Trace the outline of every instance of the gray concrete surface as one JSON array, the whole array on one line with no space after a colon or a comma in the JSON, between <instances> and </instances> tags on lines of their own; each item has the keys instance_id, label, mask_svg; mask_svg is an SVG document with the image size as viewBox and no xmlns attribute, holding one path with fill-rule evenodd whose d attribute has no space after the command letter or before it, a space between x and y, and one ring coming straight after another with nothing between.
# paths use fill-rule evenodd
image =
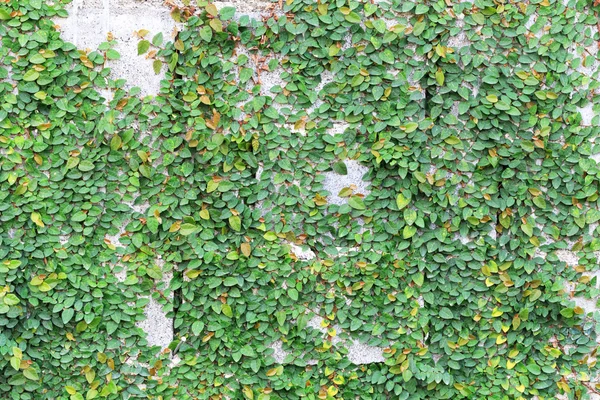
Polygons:
<instances>
[{"instance_id":1,"label":"gray concrete surface","mask_svg":"<svg viewBox=\"0 0 600 400\"><path fill-rule=\"evenodd\" d=\"M107 41L109 31L113 36L117 43L114 49L120 53L120 59L109 61L107 66L111 68L113 78L127 79L126 87L130 88L135 86L140 87L142 96L155 95L159 92L161 80L164 76L164 72L158 75L154 74L152 67L153 59L147 58L147 54L138 56L137 45L139 40L135 33L143 29L150 31L144 37L149 40L157 33L162 32L166 41L173 37L176 27L175 21L170 16L169 9L163 5L163 1L159 0L138 1L134 0L74 0L69 7L69 17L65 19L58 18L54 20L59 27L62 37L76 45L81 49L93 51L103 42Z\"/></svg>"},{"instance_id":2,"label":"gray concrete surface","mask_svg":"<svg viewBox=\"0 0 600 400\"><path fill-rule=\"evenodd\" d=\"M363 180L364 175L370 170L365 166L354 160L345 160L344 162L347 168L347 175L341 175L332 170L324 173L325 179L323 183L324 189L328 191L330 194L327 198L329 203L339 205L346 204L348 199L339 196L340 191L345 188L350 187L353 189L353 194L363 194L365 197L371 192L367 189L370 182Z\"/></svg>"}]
</instances>

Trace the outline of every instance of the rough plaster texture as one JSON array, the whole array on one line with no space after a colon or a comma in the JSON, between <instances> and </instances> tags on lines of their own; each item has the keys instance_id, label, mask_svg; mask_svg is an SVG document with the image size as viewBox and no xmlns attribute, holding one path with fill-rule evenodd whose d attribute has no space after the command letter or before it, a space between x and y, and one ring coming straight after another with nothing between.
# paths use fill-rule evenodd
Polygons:
<instances>
[{"instance_id":1,"label":"rough plaster texture","mask_svg":"<svg viewBox=\"0 0 600 400\"><path fill-rule=\"evenodd\" d=\"M332 204L341 205L347 203L347 198L339 197L339 193L343 188L350 187L354 189L353 194L361 194L366 196L371 192L366 188L369 186L369 182L363 180L364 175L369 171L368 167L364 166L357 161L353 160L346 160L345 162L347 169L347 175L341 175L333 171L331 171L324 173L325 179L323 183L324 189L330 193L328 197L328 202Z\"/></svg>"},{"instance_id":2,"label":"rough plaster texture","mask_svg":"<svg viewBox=\"0 0 600 400\"><path fill-rule=\"evenodd\" d=\"M110 61L108 65L112 70L112 77L126 79L128 88L139 86L143 96L158 94L163 73L155 75L152 69L152 59L137 55L137 31L144 29L150 31L145 37L150 40L154 34L162 32L166 40L172 38L178 27L169 14L168 4L178 4L180 0L74 0L69 7L69 17L65 19L56 18L55 22L64 38L84 50L93 51L100 43L105 42L110 31L117 42L115 49L121 54L120 60ZM340 175L332 171L325 173L324 189L330 193L329 201L334 204L345 204L348 200L338 196L340 190L351 186L356 194L368 195L369 182L362 180L368 169L354 160L346 160L348 175ZM160 304L151 297L145 311L147 319L137 325L146 332L149 345L165 347L173 340L172 320L167 317ZM229 1L215 1L216 7L235 6L238 16L245 14L258 19L262 15L273 11L280 14L276 5L267 0L233 0ZM364 344L351 338L340 344L347 347L349 360L357 365L383 361L383 349ZM281 78L282 68L262 75L263 94L268 95L273 87L284 83ZM598 120L592 106L580 107L583 123L587 125L596 125ZM448 45L458 50L469 44L469 40L464 33L460 32L449 40ZM311 251L291 244L291 251L299 260L312 260L316 255ZM277 363L284 363L287 355L280 341L272 344L273 356ZM596 310L595 301L574 297L575 302L589 313ZM570 265L576 265L578 261L576 254L568 251L560 251L558 257ZM350 126L338 121L326 132L333 135L344 133ZM598 70L599 64L576 67L577 71L588 77ZM309 326L328 334L319 316L310 321ZM334 78L330 73L324 73L322 82L317 91ZM107 238L114 246L121 246L118 240L121 233ZM582 50L573 48L571 53L574 58L579 58ZM126 278L126 270L114 274L122 281ZM478 94L478 88L476 84L471 87L474 97ZM166 273L162 283L167 284L172 276ZM341 340L337 336L331 340L339 345ZM135 206L138 212L144 212L143 206ZM600 154L591 157L600 162ZM317 100L312 109L321 105ZM532 17L529 27L536 21ZM595 271L594 276L600 277L600 273ZM105 97L110 98L110 93L104 93ZM393 25L394 21L389 21L389 26ZM541 35L542 28L536 34ZM596 400L600 397L593 395Z\"/></svg>"},{"instance_id":3,"label":"rough plaster texture","mask_svg":"<svg viewBox=\"0 0 600 400\"><path fill-rule=\"evenodd\" d=\"M143 28L150 32L145 37L150 40L154 34L162 32L166 40L172 38L176 25L169 12L169 8L165 7L162 0L74 0L69 9L69 17L65 19L55 18L55 22L58 26L63 38L73 43L81 49L92 51L96 49L100 43L107 41L109 32L113 35L118 44L114 47L121 55L121 59L109 61L107 66L111 68L113 79L127 79L126 87L130 88L136 86L140 87L142 96L155 95L159 92L161 79L165 78L163 73L155 75L152 68L152 59L148 59L145 55L138 56L137 51L138 38L135 33Z\"/></svg>"}]
</instances>

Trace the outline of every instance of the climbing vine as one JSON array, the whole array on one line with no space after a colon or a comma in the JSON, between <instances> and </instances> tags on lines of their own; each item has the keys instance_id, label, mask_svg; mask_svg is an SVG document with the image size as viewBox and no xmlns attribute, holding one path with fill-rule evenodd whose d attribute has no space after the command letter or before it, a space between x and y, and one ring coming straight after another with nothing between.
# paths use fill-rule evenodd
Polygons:
<instances>
[{"instance_id":1,"label":"climbing vine","mask_svg":"<svg viewBox=\"0 0 600 400\"><path fill-rule=\"evenodd\" d=\"M6 399L299 399L522 399L585 398L596 392L597 315L575 304L572 297L594 299L600 235L598 145L598 118L585 116L598 110L598 6L591 1L417 1L291 0L274 4L258 19L203 0L184 2L170 13L182 27L172 39L165 33L139 32L138 53L154 59L153 71L164 76L159 95L144 97L110 74L109 62L120 58L112 36L90 53L62 40L52 18L67 16L66 1L0 0L0 394ZM165 349L149 346L139 322L149 301L158 301L172 321L176 339ZM352 341L381 349L381 361L357 365L347 349ZM328 188L358 167L366 170L362 180L333 193ZM560 258L566 249L577 255L575 266ZM282 361L273 356L277 345L286 355Z\"/></svg>"}]
</instances>

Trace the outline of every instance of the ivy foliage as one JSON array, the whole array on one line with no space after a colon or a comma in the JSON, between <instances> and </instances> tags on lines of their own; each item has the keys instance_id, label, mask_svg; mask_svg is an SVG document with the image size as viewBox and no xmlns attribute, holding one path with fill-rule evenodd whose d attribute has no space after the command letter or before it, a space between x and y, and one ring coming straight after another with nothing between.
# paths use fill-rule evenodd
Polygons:
<instances>
[{"instance_id":1,"label":"ivy foliage","mask_svg":"<svg viewBox=\"0 0 600 400\"><path fill-rule=\"evenodd\" d=\"M595 143L598 129L582 119L581 108L597 110L598 7L591 1L420 1L289 0L258 20L201 0L172 10L173 17L184 25L175 38L143 32L137 51L154 58L154 71L165 75L158 96L144 97L110 74L109 61L120 59L112 37L89 53L62 40L51 18L66 17L65 1L1 0L0 17L0 394L7 399L299 399L517 399L588 398L594 387L597 318L572 302L572 296L594 298L598 293L592 272L597 269L600 168L590 156L600 152ZM139 324L149 301L158 301L173 320L175 339L165 351L149 345ZM338 193L327 192L328 181L341 181L356 162L367 168L368 191L349 184ZM382 348L383 361L357 366L348 357L351 340ZM567 265L559 256L565 249L576 253L578 265ZM276 343L288 354L282 362L272 356ZM313 252L314 257L297 257L294 245ZM320 315L324 332L310 322Z\"/></svg>"}]
</instances>

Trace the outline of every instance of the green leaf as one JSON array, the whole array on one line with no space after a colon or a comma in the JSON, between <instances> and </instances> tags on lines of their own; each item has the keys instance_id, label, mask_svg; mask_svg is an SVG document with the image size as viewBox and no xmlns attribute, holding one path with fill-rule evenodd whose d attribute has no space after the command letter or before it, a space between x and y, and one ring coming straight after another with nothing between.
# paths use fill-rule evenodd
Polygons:
<instances>
[{"instance_id":1,"label":"green leaf","mask_svg":"<svg viewBox=\"0 0 600 400\"><path fill-rule=\"evenodd\" d=\"M543 197L539 196L537 196L533 198L533 202L537 207L541 209L545 209L546 207L546 202Z\"/></svg>"},{"instance_id":2,"label":"green leaf","mask_svg":"<svg viewBox=\"0 0 600 400\"><path fill-rule=\"evenodd\" d=\"M42 220L41 215L37 212L32 212L30 216L31 221L35 223L36 225L40 227L44 227L45 226Z\"/></svg>"},{"instance_id":3,"label":"green leaf","mask_svg":"<svg viewBox=\"0 0 600 400\"><path fill-rule=\"evenodd\" d=\"M229 224L233 230L237 232L241 231L241 219L237 216L233 215L229 217Z\"/></svg>"},{"instance_id":4,"label":"green leaf","mask_svg":"<svg viewBox=\"0 0 600 400\"><path fill-rule=\"evenodd\" d=\"M34 368L30 367L23 370L23 374L26 378L30 380L37 381L39 380L39 376L37 372Z\"/></svg>"},{"instance_id":5,"label":"green leaf","mask_svg":"<svg viewBox=\"0 0 600 400\"><path fill-rule=\"evenodd\" d=\"M67 160L66 167L67 169L71 169L76 167L79 163L79 158L75 157L71 157Z\"/></svg>"},{"instance_id":6,"label":"green leaf","mask_svg":"<svg viewBox=\"0 0 600 400\"><path fill-rule=\"evenodd\" d=\"M0 8L0 20L7 20L11 18L10 13L5 9L4 8Z\"/></svg>"},{"instance_id":7,"label":"green leaf","mask_svg":"<svg viewBox=\"0 0 600 400\"><path fill-rule=\"evenodd\" d=\"M423 285L424 281L424 277L423 273L420 272L412 276L413 281L416 285L420 287Z\"/></svg>"},{"instance_id":8,"label":"green leaf","mask_svg":"<svg viewBox=\"0 0 600 400\"><path fill-rule=\"evenodd\" d=\"M16 305L20 303L20 299L15 295L11 293L9 294L7 294L3 299L3 301L6 305L11 306Z\"/></svg>"},{"instance_id":9,"label":"green leaf","mask_svg":"<svg viewBox=\"0 0 600 400\"><path fill-rule=\"evenodd\" d=\"M381 59L383 61L389 64L393 64L395 61L395 57L393 53L392 53L390 49L385 49L384 51L379 54L379 56Z\"/></svg>"},{"instance_id":10,"label":"green leaf","mask_svg":"<svg viewBox=\"0 0 600 400\"><path fill-rule=\"evenodd\" d=\"M235 277L228 277L223 281L224 286L229 287L238 285L238 279Z\"/></svg>"},{"instance_id":11,"label":"green leaf","mask_svg":"<svg viewBox=\"0 0 600 400\"><path fill-rule=\"evenodd\" d=\"M533 226L532 226L528 224L522 224L521 227L522 230L527 236L532 237L533 235Z\"/></svg>"},{"instance_id":12,"label":"green leaf","mask_svg":"<svg viewBox=\"0 0 600 400\"><path fill-rule=\"evenodd\" d=\"M417 231L417 228L414 226L410 225L406 225L403 230L403 237L404 239L408 239L415 235Z\"/></svg>"},{"instance_id":13,"label":"green leaf","mask_svg":"<svg viewBox=\"0 0 600 400\"><path fill-rule=\"evenodd\" d=\"M202 39L207 42L210 42L212 38L213 33L212 29L208 26L204 26L201 30L200 28L199 34Z\"/></svg>"},{"instance_id":14,"label":"green leaf","mask_svg":"<svg viewBox=\"0 0 600 400\"><path fill-rule=\"evenodd\" d=\"M220 14L220 18L225 21L230 19L234 17L235 12L235 8L230 6L225 6L227 7L222 7L219 12Z\"/></svg>"},{"instance_id":15,"label":"green leaf","mask_svg":"<svg viewBox=\"0 0 600 400\"><path fill-rule=\"evenodd\" d=\"M168 64L169 70L172 71L174 70L178 62L179 54L177 53L173 53Z\"/></svg>"},{"instance_id":16,"label":"green leaf","mask_svg":"<svg viewBox=\"0 0 600 400\"><path fill-rule=\"evenodd\" d=\"M397 197L396 198L396 204L399 210L401 210L405 207L410 203L410 197L405 197L402 193L398 193Z\"/></svg>"},{"instance_id":17,"label":"green leaf","mask_svg":"<svg viewBox=\"0 0 600 400\"><path fill-rule=\"evenodd\" d=\"M30 57L29 61L34 64L44 64L46 60L41 54L37 53L35 54L34 54Z\"/></svg>"},{"instance_id":18,"label":"green leaf","mask_svg":"<svg viewBox=\"0 0 600 400\"><path fill-rule=\"evenodd\" d=\"M349 198L348 203L351 207L357 210L363 210L367 209L362 198L358 196L353 196Z\"/></svg>"},{"instance_id":19,"label":"green leaf","mask_svg":"<svg viewBox=\"0 0 600 400\"><path fill-rule=\"evenodd\" d=\"M195 224L189 223L183 223L185 224L181 224L179 231L182 235L187 236L197 231L197 227Z\"/></svg>"},{"instance_id":20,"label":"green leaf","mask_svg":"<svg viewBox=\"0 0 600 400\"><path fill-rule=\"evenodd\" d=\"M153 70L156 75L160 74L161 69L162 65L162 62L159 60L154 60L152 66L153 64Z\"/></svg>"},{"instance_id":21,"label":"green leaf","mask_svg":"<svg viewBox=\"0 0 600 400\"><path fill-rule=\"evenodd\" d=\"M222 304L222 311L224 315L230 318L234 317L233 316L233 314L231 306L227 304Z\"/></svg>"},{"instance_id":22,"label":"green leaf","mask_svg":"<svg viewBox=\"0 0 600 400\"><path fill-rule=\"evenodd\" d=\"M87 160L83 160L79 162L78 169L83 172L87 172L93 170L95 166L94 165L91 161Z\"/></svg>"},{"instance_id":23,"label":"green leaf","mask_svg":"<svg viewBox=\"0 0 600 400\"><path fill-rule=\"evenodd\" d=\"M28 70L25 74L23 78L24 81L28 81L28 82L37 80L38 79L40 75L39 72L36 71L32 69L33 70Z\"/></svg>"},{"instance_id":24,"label":"green leaf","mask_svg":"<svg viewBox=\"0 0 600 400\"><path fill-rule=\"evenodd\" d=\"M539 375L541 374L541 370L539 366L535 364L528 364L526 367L528 371L532 373L534 375Z\"/></svg>"},{"instance_id":25,"label":"green leaf","mask_svg":"<svg viewBox=\"0 0 600 400\"><path fill-rule=\"evenodd\" d=\"M115 151L119 149L121 147L122 143L121 137L117 134L115 134L111 139L110 146L111 150Z\"/></svg>"},{"instance_id":26,"label":"green leaf","mask_svg":"<svg viewBox=\"0 0 600 400\"><path fill-rule=\"evenodd\" d=\"M299 294L297 290L293 288L289 288L287 292L289 297L294 301L297 301L299 296Z\"/></svg>"},{"instance_id":27,"label":"green leaf","mask_svg":"<svg viewBox=\"0 0 600 400\"><path fill-rule=\"evenodd\" d=\"M152 40L152 44L157 47L159 47L162 45L163 41L163 34L164 33L160 32L155 35L154 36Z\"/></svg>"},{"instance_id":28,"label":"green leaf","mask_svg":"<svg viewBox=\"0 0 600 400\"><path fill-rule=\"evenodd\" d=\"M436 71L435 76L436 82L441 86L443 85L445 80L445 76L443 70L440 68Z\"/></svg>"},{"instance_id":29,"label":"green leaf","mask_svg":"<svg viewBox=\"0 0 600 400\"><path fill-rule=\"evenodd\" d=\"M10 364L13 368L14 370L19 371L20 367L21 359L16 357L17 356L14 356L10 358Z\"/></svg>"},{"instance_id":30,"label":"green leaf","mask_svg":"<svg viewBox=\"0 0 600 400\"><path fill-rule=\"evenodd\" d=\"M442 309L441 307L439 314L441 318L446 319L452 319L454 318L454 314L453 313L449 308L445 307L443 307Z\"/></svg>"},{"instance_id":31,"label":"green leaf","mask_svg":"<svg viewBox=\"0 0 600 400\"><path fill-rule=\"evenodd\" d=\"M358 24L361 22L361 18L360 15L353 11L346 15L345 16L346 21L350 22L354 24Z\"/></svg>"},{"instance_id":32,"label":"green leaf","mask_svg":"<svg viewBox=\"0 0 600 400\"><path fill-rule=\"evenodd\" d=\"M192 323L191 330L193 334L197 336L201 333L204 328L205 325L204 322L200 321L201 320L196 320L196 321Z\"/></svg>"},{"instance_id":33,"label":"green leaf","mask_svg":"<svg viewBox=\"0 0 600 400\"><path fill-rule=\"evenodd\" d=\"M223 25L221 21L221 20L214 18L216 19L211 19L209 23L210 27L212 27L215 32L222 32L223 30Z\"/></svg>"},{"instance_id":34,"label":"green leaf","mask_svg":"<svg viewBox=\"0 0 600 400\"><path fill-rule=\"evenodd\" d=\"M109 49L106 53L107 59L112 60L118 60L121 58L120 53L113 49Z\"/></svg>"},{"instance_id":35,"label":"green leaf","mask_svg":"<svg viewBox=\"0 0 600 400\"><path fill-rule=\"evenodd\" d=\"M152 167L146 164L143 164L139 166L139 169L138 169L142 176L143 176L146 178L151 179L152 175Z\"/></svg>"},{"instance_id":36,"label":"green leaf","mask_svg":"<svg viewBox=\"0 0 600 400\"><path fill-rule=\"evenodd\" d=\"M149 50L150 46L150 42L147 40L140 40L142 41L138 42L137 49L138 55L140 55L144 54Z\"/></svg>"},{"instance_id":37,"label":"green leaf","mask_svg":"<svg viewBox=\"0 0 600 400\"><path fill-rule=\"evenodd\" d=\"M67 309L64 309L61 316L62 318L62 322L65 324L69 323L72 318L74 315L74 309L70 308L65 308Z\"/></svg>"},{"instance_id":38,"label":"green leaf","mask_svg":"<svg viewBox=\"0 0 600 400\"><path fill-rule=\"evenodd\" d=\"M275 232L269 231L262 236L268 241L275 241L277 238L277 234L276 236Z\"/></svg>"},{"instance_id":39,"label":"green leaf","mask_svg":"<svg viewBox=\"0 0 600 400\"><path fill-rule=\"evenodd\" d=\"M156 234L158 231L159 223L157 219L153 216L147 218L146 226L147 226L151 233Z\"/></svg>"},{"instance_id":40,"label":"green leaf","mask_svg":"<svg viewBox=\"0 0 600 400\"><path fill-rule=\"evenodd\" d=\"M480 25L484 25L485 23L485 18L483 14L478 12L476 13L471 14L472 17L475 22Z\"/></svg>"},{"instance_id":41,"label":"green leaf","mask_svg":"<svg viewBox=\"0 0 600 400\"><path fill-rule=\"evenodd\" d=\"M333 166L333 170L338 174L343 175L347 175L347 173L348 173L346 164L342 161L338 161L340 162L336 162Z\"/></svg>"},{"instance_id":42,"label":"green leaf","mask_svg":"<svg viewBox=\"0 0 600 400\"><path fill-rule=\"evenodd\" d=\"M418 123L414 122L409 122L404 125L404 129L406 133L410 133L415 131L418 127Z\"/></svg>"}]
</instances>

